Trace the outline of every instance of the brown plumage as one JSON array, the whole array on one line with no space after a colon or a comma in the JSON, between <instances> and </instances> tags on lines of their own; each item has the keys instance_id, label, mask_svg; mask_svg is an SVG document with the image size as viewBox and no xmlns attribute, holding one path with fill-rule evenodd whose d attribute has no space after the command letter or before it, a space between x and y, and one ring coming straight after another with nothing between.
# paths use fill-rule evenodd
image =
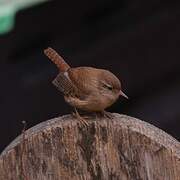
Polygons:
<instances>
[{"instance_id":1,"label":"brown plumage","mask_svg":"<svg viewBox=\"0 0 180 180\"><path fill-rule=\"evenodd\" d=\"M70 67L58 53L53 49L49 47L50 48L45 49L44 52L47 57L57 66L60 71L61 72L63 72L67 71Z\"/></svg>"},{"instance_id":2,"label":"brown plumage","mask_svg":"<svg viewBox=\"0 0 180 180\"><path fill-rule=\"evenodd\" d=\"M56 78L53 80L53 84L64 94L65 100L68 103L72 106L81 110L93 112L102 111L113 104L119 97L121 95L127 98L127 97L121 90L121 84L118 78L108 70L100 69L89 67L80 67L72 68L64 61L62 57L57 54L52 48L49 48L44 51L47 56L54 62L60 71Z\"/></svg>"}]
</instances>

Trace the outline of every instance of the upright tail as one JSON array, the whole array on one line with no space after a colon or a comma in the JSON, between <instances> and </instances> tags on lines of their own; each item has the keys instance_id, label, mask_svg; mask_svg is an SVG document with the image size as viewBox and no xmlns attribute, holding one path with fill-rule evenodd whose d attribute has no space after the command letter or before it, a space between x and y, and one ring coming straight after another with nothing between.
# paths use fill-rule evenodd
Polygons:
<instances>
[{"instance_id":1,"label":"upright tail","mask_svg":"<svg viewBox=\"0 0 180 180\"><path fill-rule=\"evenodd\" d=\"M60 55L53 49L49 47L48 48L44 50L44 54L56 65L61 72L63 72L67 71L70 67Z\"/></svg>"}]
</instances>

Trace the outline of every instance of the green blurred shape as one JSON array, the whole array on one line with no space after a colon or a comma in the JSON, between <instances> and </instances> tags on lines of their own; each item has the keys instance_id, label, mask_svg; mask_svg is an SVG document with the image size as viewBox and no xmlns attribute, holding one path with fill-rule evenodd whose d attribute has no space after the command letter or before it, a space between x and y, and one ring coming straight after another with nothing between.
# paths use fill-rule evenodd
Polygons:
<instances>
[{"instance_id":1,"label":"green blurred shape","mask_svg":"<svg viewBox=\"0 0 180 180\"><path fill-rule=\"evenodd\" d=\"M0 35L9 32L14 27L15 21L15 16L17 11L21 9L35 5L35 4L47 1L48 0L0 0Z\"/></svg>"}]
</instances>

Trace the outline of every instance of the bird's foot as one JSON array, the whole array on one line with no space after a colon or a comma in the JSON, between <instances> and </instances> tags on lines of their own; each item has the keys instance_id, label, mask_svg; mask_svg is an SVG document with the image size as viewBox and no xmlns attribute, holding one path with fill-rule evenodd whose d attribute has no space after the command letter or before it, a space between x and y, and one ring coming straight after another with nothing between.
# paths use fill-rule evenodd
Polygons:
<instances>
[{"instance_id":1,"label":"bird's foot","mask_svg":"<svg viewBox=\"0 0 180 180\"><path fill-rule=\"evenodd\" d=\"M102 111L101 114L104 118L113 119L114 117L112 113L106 111Z\"/></svg>"},{"instance_id":2,"label":"bird's foot","mask_svg":"<svg viewBox=\"0 0 180 180\"><path fill-rule=\"evenodd\" d=\"M77 118L82 125L86 127L88 127L89 124L88 123L86 119L88 118L87 116L87 118L83 116L83 117L79 114L77 110L75 108L75 112L72 113L73 117Z\"/></svg>"}]
</instances>

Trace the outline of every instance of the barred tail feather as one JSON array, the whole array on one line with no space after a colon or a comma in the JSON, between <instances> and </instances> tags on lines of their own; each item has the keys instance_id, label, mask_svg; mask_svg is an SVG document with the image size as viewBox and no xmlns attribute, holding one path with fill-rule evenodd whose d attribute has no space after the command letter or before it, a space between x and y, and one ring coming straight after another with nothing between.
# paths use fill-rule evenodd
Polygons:
<instances>
[{"instance_id":1,"label":"barred tail feather","mask_svg":"<svg viewBox=\"0 0 180 180\"><path fill-rule=\"evenodd\" d=\"M61 72L66 72L70 67L60 55L53 49L49 47L48 48L44 50L44 54L56 65Z\"/></svg>"}]
</instances>

